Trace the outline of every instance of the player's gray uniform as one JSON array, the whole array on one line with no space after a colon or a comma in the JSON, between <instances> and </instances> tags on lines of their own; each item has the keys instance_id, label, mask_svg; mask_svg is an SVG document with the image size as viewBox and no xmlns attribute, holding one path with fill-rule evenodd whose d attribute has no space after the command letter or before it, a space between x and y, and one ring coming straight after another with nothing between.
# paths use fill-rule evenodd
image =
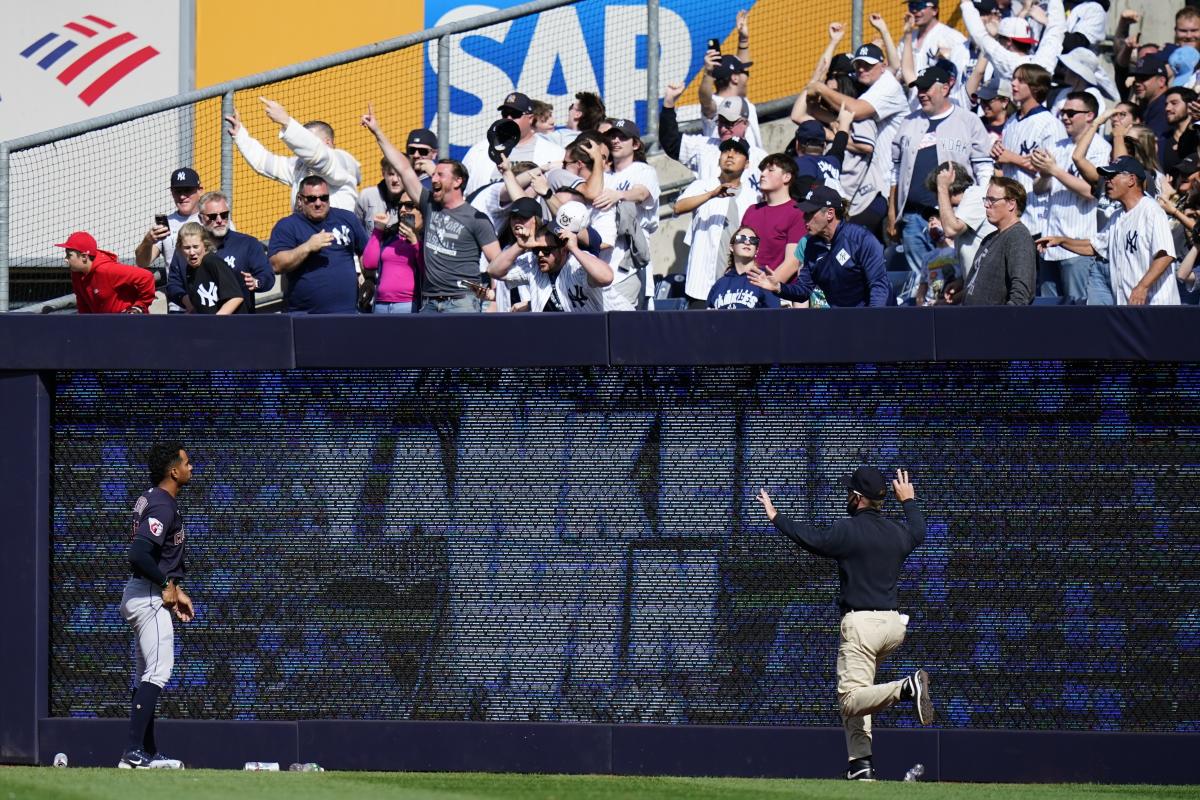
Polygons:
<instances>
[{"instance_id":1,"label":"player's gray uniform","mask_svg":"<svg viewBox=\"0 0 1200 800\"><path fill-rule=\"evenodd\" d=\"M127 583L122 597L121 615L132 627L136 635L134 685L144 681L164 688L171 676L174 660L173 624L170 611L163 604L160 587L143 575L133 574ZM178 579L184 575L184 549L185 533L182 520L178 513L175 498L156 486L143 493L135 504L132 523L132 537L147 539L151 542L157 566L165 578Z\"/></svg>"}]
</instances>

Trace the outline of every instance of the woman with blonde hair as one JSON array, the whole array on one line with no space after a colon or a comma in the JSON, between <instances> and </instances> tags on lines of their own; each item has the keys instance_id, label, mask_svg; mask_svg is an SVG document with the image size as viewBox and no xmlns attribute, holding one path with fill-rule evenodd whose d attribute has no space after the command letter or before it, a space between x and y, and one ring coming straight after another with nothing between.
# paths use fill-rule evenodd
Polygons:
<instances>
[{"instance_id":1,"label":"woman with blonde hair","mask_svg":"<svg viewBox=\"0 0 1200 800\"><path fill-rule=\"evenodd\" d=\"M186 266L188 296L195 313L223 315L246 312L239 281L227 263L216 255L217 246L213 235L197 222L188 222L181 227L177 236L176 248L182 255Z\"/></svg>"}]
</instances>

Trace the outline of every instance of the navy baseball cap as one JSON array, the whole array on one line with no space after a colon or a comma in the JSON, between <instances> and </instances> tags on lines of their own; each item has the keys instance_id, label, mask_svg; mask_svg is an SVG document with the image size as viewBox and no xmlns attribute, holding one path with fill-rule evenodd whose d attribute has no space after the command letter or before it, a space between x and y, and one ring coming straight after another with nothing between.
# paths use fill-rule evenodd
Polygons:
<instances>
[{"instance_id":1,"label":"navy baseball cap","mask_svg":"<svg viewBox=\"0 0 1200 800\"><path fill-rule=\"evenodd\" d=\"M196 188L202 185L198 173L194 170L188 167L181 167L172 172L170 183L171 188Z\"/></svg>"},{"instance_id":2,"label":"navy baseball cap","mask_svg":"<svg viewBox=\"0 0 1200 800\"><path fill-rule=\"evenodd\" d=\"M872 65L878 64L884 62L884 56L883 52L878 46L869 43L861 45L858 49L854 51L852 58L854 62L863 62Z\"/></svg>"},{"instance_id":3,"label":"navy baseball cap","mask_svg":"<svg viewBox=\"0 0 1200 800\"><path fill-rule=\"evenodd\" d=\"M858 493L870 500L883 500L886 496L886 479L882 472L874 467L860 466L850 475L842 477L842 485L847 489Z\"/></svg>"},{"instance_id":4,"label":"navy baseball cap","mask_svg":"<svg viewBox=\"0 0 1200 800\"><path fill-rule=\"evenodd\" d=\"M804 198L798 205L798 209L806 213L828 208L839 208L843 206L843 201L839 193L823 183L817 184L815 182Z\"/></svg>"},{"instance_id":5,"label":"navy baseball cap","mask_svg":"<svg viewBox=\"0 0 1200 800\"><path fill-rule=\"evenodd\" d=\"M998 11L998 6L995 0L974 0L974 4L980 15L987 15L995 13Z\"/></svg>"},{"instance_id":6,"label":"navy baseball cap","mask_svg":"<svg viewBox=\"0 0 1200 800\"><path fill-rule=\"evenodd\" d=\"M1122 156L1107 166L1099 167L1096 170L1102 175L1109 178L1121 173L1128 173L1133 175L1143 182L1146 180L1146 172L1143 166L1135 159L1129 156Z\"/></svg>"},{"instance_id":7,"label":"navy baseball cap","mask_svg":"<svg viewBox=\"0 0 1200 800\"><path fill-rule=\"evenodd\" d=\"M632 120L620 118L610 120L611 126L609 133L616 132L630 139L636 139L640 140L640 132L636 124Z\"/></svg>"},{"instance_id":8,"label":"navy baseball cap","mask_svg":"<svg viewBox=\"0 0 1200 800\"><path fill-rule=\"evenodd\" d=\"M533 110L532 102L528 96L522 93L514 92L507 95L503 103L498 107L497 111L503 111L507 110L521 114L531 114Z\"/></svg>"},{"instance_id":9,"label":"navy baseball cap","mask_svg":"<svg viewBox=\"0 0 1200 800\"><path fill-rule=\"evenodd\" d=\"M542 218L542 205L535 199L527 197L521 197L514 201L509 208L509 214L510 218L514 217L522 219L537 218Z\"/></svg>"},{"instance_id":10,"label":"navy baseball cap","mask_svg":"<svg viewBox=\"0 0 1200 800\"><path fill-rule=\"evenodd\" d=\"M411 148L413 145L424 146L437 150L438 146L438 140L436 135L428 129L414 129L408 134L406 146Z\"/></svg>"},{"instance_id":11,"label":"navy baseball cap","mask_svg":"<svg viewBox=\"0 0 1200 800\"><path fill-rule=\"evenodd\" d=\"M712 75L715 80L728 80L734 74L748 74L748 70L753 62L743 62L735 56L727 54L721 56L719 63L713 68Z\"/></svg>"},{"instance_id":12,"label":"navy baseball cap","mask_svg":"<svg viewBox=\"0 0 1200 800\"><path fill-rule=\"evenodd\" d=\"M731 137L720 143L719 148L720 153L730 150L735 150L744 156L749 157L750 147L748 141L740 137Z\"/></svg>"},{"instance_id":13,"label":"navy baseball cap","mask_svg":"<svg viewBox=\"0 0 1200 800\"><path fill-rule=\"evenodd\" d=\"M796 129L794 136L795 141L803 143L810 142L825 144L826 139L824 126L818 121L813 119L809 119L799 124Z\"/></svg>"},{"instance_id":14,"label":"navy baseball cap","mask_svg":"<svg viewBox=\"0 0 1200 800\"><path fill-rule=\"evenodd\" d=\"M926 91L936 83L941 83L948 86L952 77L937 65L923 70L919 76L914 81L909 84L909 87L916 88L921 91Z\"/></svg>"},{"instance_id":15,"label":"navy baseball cap","mask_svg":"<svg viewBox=\"0 0 1200 800\"><path fill-rule=\"evenodd\" d=\"M1158 76L1167 77L1167 60L1159 54L1153 54L1145 57L1137 62L1129 71L1130 75L1136 77L1145 77Z\"/></svg>"}]
</instances>

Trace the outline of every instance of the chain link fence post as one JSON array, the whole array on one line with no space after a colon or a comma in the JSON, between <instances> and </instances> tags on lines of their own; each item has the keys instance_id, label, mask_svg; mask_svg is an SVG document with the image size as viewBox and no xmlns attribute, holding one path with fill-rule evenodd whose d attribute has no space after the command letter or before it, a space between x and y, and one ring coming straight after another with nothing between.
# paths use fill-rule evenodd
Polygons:
<instances>
[{"instance_id":1,"label":"chain link fence post","mask_svg":"<svg viewBox=\"0 0 1200 800\"><path fill-rule=\"evenodd\" d=\"M221 190L229 200L231 208L233 204L234 172L233 159L233 137L225 133L224 126L224 117L235 114L234 91L228 91L222 96L221 118L218 122L218 134L221 138L220 152Z\"/></svg>"},{"instance_id":2,"label":"chain link fence post","mask_svg":"<svg viewBox=\"0 0 1200 800\"><path fill-rule=\"evenodd\" d=\"M0 142L0 313L7 312L9 308L10 286L9 259L9 214L10 210L9 151L6 143Z\"/></svg>"},{"instance_id":3,"label":"chain link fence post","mask_svg":"<svg viewBox=\"0 0 1200 800\"><path fill-rule=\"evenodd\" d=\"M852 0L851 27L851 46L852 50L856 50L862 44L863 38L863 17L864 5L863 0Z\"/></svg>"},{"instance_id":4,"label":"chain link fence post","mask_svg":"<svg viewBox=\"0 0 1200 800\"><path fill-rule=\"evenodd\" d=\"M647 55L646 73L647 79L646 114L646 135L655 138L654 149L658 149L657 138L659 123L659 67L660 57L659 0L647 0Z\"/></svg>"},{"instance_id":5,"label":"chain link fence post","mask_svg":"<svg viewBox=\"0 0 1200 800\"><path fill-rule=\"evenodd\" d=\"M438 56L437 115L437 133L439 145L438 149L440 158L450 158L450 94L451 90L450 77L450 60L449 35L437 39Z\"/></svg>"}]
</instances>

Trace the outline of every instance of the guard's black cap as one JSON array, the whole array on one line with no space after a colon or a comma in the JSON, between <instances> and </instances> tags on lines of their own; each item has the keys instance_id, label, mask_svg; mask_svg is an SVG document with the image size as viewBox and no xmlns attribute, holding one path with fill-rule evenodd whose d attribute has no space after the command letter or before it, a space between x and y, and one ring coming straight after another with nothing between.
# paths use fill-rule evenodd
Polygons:
<instances>
[{"instance_id":1,"label":"guard's black cap","mask_svg":"<svg viewBox=\"0 0 1200 800\"><path fill-rule=\"evenodd\" d=\"M880 501L886 498L886 480L882 472L873 467L861 466L850 475L843 477L842 483L845 488L858 493L870 500Z\"/></svg>"}]
</instances>

